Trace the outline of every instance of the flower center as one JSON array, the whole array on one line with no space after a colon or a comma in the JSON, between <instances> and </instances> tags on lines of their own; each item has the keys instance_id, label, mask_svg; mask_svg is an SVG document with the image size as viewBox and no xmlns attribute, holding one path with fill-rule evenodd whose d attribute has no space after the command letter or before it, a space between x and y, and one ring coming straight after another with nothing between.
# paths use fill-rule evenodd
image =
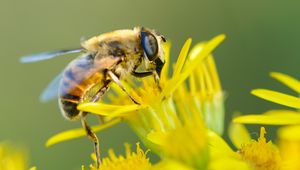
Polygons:
<instances>
[{"instance_id":1,"label":"flower center","mask_svg":"<svg viewBox=\"0 0 300 170\"><path fill-rule=\"evenodd\" d=\"M151 164L146 156L147 152L145 152L141 149L139 144L137 142L137 145L136 152L132 152L130 148L129 144L125 144L126 153L124 154L127 156L116 156L113 150L109 150L109 157L105 158L102 159L101 164L99 170L146 170L150 168ZM96 170L95 166L91 166L91 170Z\"/></svg>"},{"instance_id":2,"label":"flower center","mask_svg":"<svg viewBox=\"0 0 300 170\"><path fill-rule=\"evenodd\" d=\"M262 127L260 131L260 136L257 141L255 140L254 140L249 143L242 146L239 152L243 159L247 161L251 164L253 165L256 170L276 170L280 169L280 166L281 160L278 148L274 145L273 145L271 141L267 142L265 136L266 132L264 127Z\"/></svg>"}]
</instances>

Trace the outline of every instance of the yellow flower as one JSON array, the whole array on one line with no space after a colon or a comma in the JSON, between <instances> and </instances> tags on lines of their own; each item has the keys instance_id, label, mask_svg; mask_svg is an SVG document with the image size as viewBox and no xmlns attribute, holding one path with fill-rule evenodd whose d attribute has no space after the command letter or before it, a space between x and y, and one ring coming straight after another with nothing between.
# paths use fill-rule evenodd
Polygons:
<instances>
[{"instance_id":1,"label":"yellow flower","mask_svg":"<svg viewBox=\"0 0 300 170\"><path fill-rule=\"evenodd\" d=\"M197 94L192 93L194 96L193 103L207 121L207 126L214 130L220 134L223 130L223 122L224 116L222 91L214 64L213 58L210 54L224 39L225 35L219 35L208 42L204 44L203 43L196 45L192 52L188 53L191 43L191 39L187 40L181 51L178 59L174 67L174 73L170 79L168 75L170 64L169 54L170 44L168 43L165 44L165 59L166 63L161 72L161 83L162 90L159 90L151 77L142 79L143 85L137 89L136 85L130 81L124 82L126 88L131 94L141 105L132 104L132 101L128 100L128 96L115 85L111 85L116 95L108 94L114 104L98 103L86 103L79 105L78 109L104 116L106 124L92 127L93 131L99 131L114 125L125 119L139 135L141 137L145 136L153 130L159 129L172 128L178 121L178 117L174 109L173 101L168 99L173 96L176 91L181 88L187 79L194 83L190 91L197 90ZM80 128L79 129L69 130L55 135L48 140L46 145L48 146L68 140L80 137L85 135L84 130ZM147 114L157 117L154 122L147 120ZM195 69L198 73L202 71L201 76L193 80ZM210 99L201 103L202 97ZM205 83L200 83L204 78ZM162 126L166 121L168 123ZM201 64L204 62L208 64ZM184 97L191 97L187 95Z\"/></svg>"},{"instance_id":2,"label":"yellow flower","mask_svg":"<svg viewBox=\"0 0 300 170\"><path fill-rule=\"evenodd\" d=\"M280 154L278 149L271 141L267 142L265 136L264 138L265 132L266 134L265 128L262 127L260 132L260 136L257 141L254 140L250 142L245 144L240 148L239 153L242 157L242 159L246 160L246 161L250 162L250 164L254 166L255 170L279 170L281 165L281 159Z\"/></svg>"},{"instance_id":3,"label":"yellow flower","mask_svg":"<svg viewBox=\"0 0 300 170\"><path fill-rule=\"evenodd\" d=\"M6 143L0 143L0 169L3 170L25 170L28 168L27 165L27 156L25 151L21 149L18 149L10 144Z\"/></svg>"},{"instance_id":4,"label":"yellow flower","mask_svg":"<svg viewBox=\"0 0 300 170\"><path fill-rule=\"evenodd\" d=\"M282 156L281 170L296 170L300 169L300 121L300 115L298 110L272 110L268 111L261 115L247 115L238 117L234 119L234 122L239 123L263 124L278 125L295 125L284 127L279 129L278 133L279 139L279 146L280 152ZM299 97L297 97L274 91L270 90L262 89L257 89L252 91L252 94L269 101L276 103L296 109L300 109L300 101ZM277 80L293 90L299 94L300 92L300 82L294 78L288 75L274 72L270 75Z\"/></svg>"},{"instance_id":5,"label":"yellow flower","mask_svg":"<svg viewBox=\"0 0 300 170\"><path fill-rule=\"evenodd\" d=\"M199 43L189 52L192 39L188 39L184 45L174 66L174 70L172 76L168 75L170 64L169 54L170 44L166 42L165 47L166 54L165 57L166 63L162 70L159 89L152 77L147 77L140 80L142 82L133 83L136 79L130 79L123 82L127 90L140 105L133 104L126 94L115 84L111 86L112 92L108 96L111 101L111 104L104 103L103 101L95 103L82 103L77 109L104 116L104 121L109 123L122 120L126 121L149 148L161 156L162 159L166 159L173 160L191 167L198 169L205 169L208 161L208 153L207 130L204 124L205 120L206 126L218 133L221 134L223 130L224 113L223 104L223 95L214 62L211 52L224 40L225 36L220 35L205 43ZM61 133L48 140L47 145L51 145L66 140L78 137L84 134L83 130L78 129ZM157 143L156 139L158 139L163 143ZM189 86L185 83L189 80ZM99 126L97 130L103 130Z\"/></svg>"},{"instance_id":6,"label":"yellow flower","mask_svg":"<svg viewBox=\"0 0 300 170\"><path fill-rule=\"evenodd\" d=\"M190 120L188 124L181 125L177 127L172 130L169 130L164 132L160 131L153 132L148 135L147 139L152 142L158 146L159 154L164 158L175 160L181 163L188 165L197 169L205 169L209 158L208 155L207 129L204 126L203 122L199 118L195 118L196 120Z\"/></svg>"},{"instance_id":7,"label":"yellow flower","mask_svg":"<svg viewBox=\"0 0 300 170\"><path fill-rule=\"evenodd\" d=\"M147 158L147 150L146 152L141 149L139 143L137 143L136 146L136 151L134 152L131 151L129 144L125 144L125 156L119 155L117 156L111 148L109 151L109 156L102 159L100 168L97 170L175 170L173 169L180 170L196 170L192 168L184 165L175 161L169 160L164 160L159 162L155 164L151 164L149 160L149 158ZM95 165L96 163L96 158L94 153L93 152L92 157ZM91 170L96 170L96 168L94 165L90 165L89 168ZM82 166L82 170L86 170L84 166Z\"/></svg>"},{"instance_id":8,"label":"yellow flower","mask_svg":"<svg viewBox=\"0 0 300 170\"><path fill-rule=\"evenodd\" d=\"M82 104L78 107L79 109L104 116L106 120L112 120L115 118L122 118L131 126L146 145L164 159L172 159L198 169L205 169L208 161L208 151L207 132L204 124L203 117L206 122L207 126L219 133L223 132L223 122L224 116L222 91L212 56L210 54L215 47L224 39L223 35L217 37L206 43L198 43L189 53L189 48L191 44L191 39L187 40L182 49L176 62L172 76L168 77L169 59L169 52L170 44L165 44L166 53L165 58L167 64L163 67L159 89L151 77L142 79L142 85L137 88L133 85L127 83L126 86L131 95L141 104L139 105L133 104L126 94L113 84L112 88L116 95L111 95L110 98L113 105L98 103L88 103ZM189 78L189 87L184 83Z\"/></svg>"},{"instance_id":9,"label":"yellow flower","mask_svg":"<svg viewBox=\"0 0 300 170\"><path fill-rule=\"evenodd\" d=\"M261 115L253 114L238 117L233 120L236 123L263 124L278 125L295 125L300 124L300 115L298 111L290 110L270 110L272 111L268 111ZM254 95L269 101L276 103L293 108L298 109L300 109L300 98L282 93L270 90L264 89L256 89L251 92ZM300 94L300 82L297 80L287 75L282 73L272 72L270 76L274 78L293 90L299 94Z\"/></svg>"},{"instance_id":10,"label":"yellow flower","mask_svg":"<svg viewBox=\"0 0 300 170\"><path fill-rule=\"evenodd\" d=\"M224 167L224 169L236 169L235 165L242 169L263 170L279 170L281 166L282 161L280 155L280 153L276 145L275 145L270 141L266 142L265 133L266 133L265 128L262 127L260 133L260 137L256 140L251 139L248 131L243 125L239 124L231 124L229 128L229 136L232 142L239 151L235 152L228 147L225 141L220 138L212 137L209 138L211 147L210 149L213 154L211 163L210 167ZM240 166L237 165L240 164Z\"/></svg>"},{"instance_id":11,"label":"yellow flower","mask_svg":"<svg viewBox=\"0 0 300 170\"><path fill-rule=\"evenodd\" d=\"M212 131L209 131L208 136L210 159L210 161L208 167L209 170L255 170L247 161L243 160L240 154L232 149L226 142L224 139L217 134ZM234 132L234 138L230 135L231 139L234 144L238 144L235 146L240 149L242 144L248 143L251 139L247 130L243 127L232 126L229 132L233 134ZM246 137L246 139L239 137L241 136Z\"/></svg>"},{"instance_id":12,"label":"yellow flower","mask_svg":"<svg viewBox=\"0 0 300 170\"><path fill-rule=\"evenodd\" d=\"M125 144L125 156L120 155L118 157L111 148L109 151L109 157L103 158L101 161L101 165L99 169L97 170L148 170L152 166L147 157L147 152L144 152L140 147L139 143L137 143L136 146L136 152L132 152L130 148L129 144ZM96 168L94 165L90 165L90 169L92 170L96 170ZM96 163L96 159L94 154L92 154L92 158ZM84 170L84 167L81 168Z\"/></svg>"}]
</instances>

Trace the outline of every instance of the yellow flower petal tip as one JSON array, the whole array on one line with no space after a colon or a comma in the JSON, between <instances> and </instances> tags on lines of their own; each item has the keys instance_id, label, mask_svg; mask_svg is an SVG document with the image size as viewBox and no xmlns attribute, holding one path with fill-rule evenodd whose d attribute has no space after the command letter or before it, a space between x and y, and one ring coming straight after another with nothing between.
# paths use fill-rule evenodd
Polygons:
<instances>
[{"instance_id":1,"label":"yellow flower petal tip","mask_svg":"<svg viewBox=\"0 0 300 170\"><path fill-rule=\"evenodd\" d=\"M271 141L267 142L265 137L266 131L264 127L261 127L260 132L260 136L257 141L255 140L254 140L249 143L243 145L239 151L239 153L242 157L245 160L255 167L255 170L279 170L281 165L281 159L279 149L274 145L273 145Z\"/></svg>"},{"instance_id":2,"label":"yellow flower petal tip","mask_svg":"<svg viewBox=\"0 0 300 170\"><path fill-rule=\"evenodd\" d=\"M214 41L213 42L218 44L225 40L226 36L225 34L220 34L216 36L210 41Z\"/></svg>"},{"instance_id":3,"label":"yellow flower petal tip","mask_svg":"<svg viewBox=\"0 0 300 170\"><path fill-rule=\"evenodd\" d=\"M300 98L299 98L282 93L270 90L264 89L255 89L251 91L251 95L252 94L263 99L279 104L290 107L300 109Z\"/></svg>"},{"instance_id":4,"label":"yellow flower petal tip","mask_svg":"<svg viewBox=\"0 0 300 170\"><path fill-rule=\"evenodd\" d=\"M175 65L173 76L177 76L181 71L186 60L187 55L189 51L192 41L192 39L190 38L188 39L187 39L182 48L180 52L179 56Z\"/></svg>"},{"instance_id":5,"label":"yellow flower petal tip","mask_svg":"<svg viewBox=\"0 0 300 170\"><path fill-rule=\"evenodd\" d=\"M300 81L286 74L281 73L277 72L272 72L271 71L270 76L273 78L277 80L288 87L295 91L295 92L300 93Z\"/></svg>"},{"instance_id":6,"label":"yellow flower petal tip","mask_svg":"<svg viewBox=\"0 0 300 170\"><path fill-rule=\"evenodd\" d=\"M46 147L50 147L58 143L62 143L60 142L66 141L77 138L83 136L85 136L85 132L84 129L80 128L76 129L74 129L62 132L55 135L48 139L45 145Z\"/></svg>"},{"instance_id":7,"label":"yellow flower petal tip","mask_svg":"<svg viewBox=\"0 0 300 170\"><path fill-rule=\"evenodd\" d=\"M220 34L217 36L221 38L219 39L225 39L226 37L226 35L224 34Z\"/></svg>"}]
</instances>

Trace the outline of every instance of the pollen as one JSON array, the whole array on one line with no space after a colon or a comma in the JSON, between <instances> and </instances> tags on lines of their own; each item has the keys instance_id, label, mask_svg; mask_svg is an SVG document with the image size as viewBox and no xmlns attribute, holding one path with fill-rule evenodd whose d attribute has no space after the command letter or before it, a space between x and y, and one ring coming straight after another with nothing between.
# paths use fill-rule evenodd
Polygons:
<instances>
[{"instance_id":1,"label":"pollen","mask_svg":"<svg viewBox=\"0 0 300 170\"><path fill-rule=\"evenodd\" d=\"M239 152L243 159L248 162L257 170L279 170L280 168L281 159L279 151L277 147L270 141L267 142L265 137L266 131L264 127L261 127L260 132L260 136L257 141L253 140L249 143L242 146Z\"/></svg>"},{"instance_id":2,"label":"pollen","mask_svg":"<svg viewBox=\"0 0 300 170\"><path fill-rule=\"evenodd\" d=\"M150 168L151 164L148 158L147 157L147 150L146 152L141 149L139 143L137 143L136 146L136 152L132 152L129 144L125 144L125 156L119 155L118 157L112 149L108 151L109 156L105 158L102 159L100 168L97 170L146 170ZM96 170L96 169L92 164L91 166L91 170ZM93 159L96 160L94 155L92 155Z\"/></svg>"}]
</instances>

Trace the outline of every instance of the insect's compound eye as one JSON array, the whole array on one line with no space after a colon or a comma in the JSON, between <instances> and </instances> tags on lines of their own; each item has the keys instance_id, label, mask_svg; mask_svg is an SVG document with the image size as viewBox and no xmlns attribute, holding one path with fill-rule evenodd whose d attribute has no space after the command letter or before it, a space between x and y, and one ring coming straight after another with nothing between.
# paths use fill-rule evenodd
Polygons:
<instances>
[{"instance_id":1,"label":"insect's compound eye","mask_svg":"<svg viewBox=\"0 0 300 170\"><path fill-rule=\"evenodd\" d=\"M143 32L142 30L141 35L141 44L145 53L146 53L147 58L151 61L155 59L157 55L158 51L158 44L156 39L155 36L148 32Z\"/></svg>"}]
</instances>

